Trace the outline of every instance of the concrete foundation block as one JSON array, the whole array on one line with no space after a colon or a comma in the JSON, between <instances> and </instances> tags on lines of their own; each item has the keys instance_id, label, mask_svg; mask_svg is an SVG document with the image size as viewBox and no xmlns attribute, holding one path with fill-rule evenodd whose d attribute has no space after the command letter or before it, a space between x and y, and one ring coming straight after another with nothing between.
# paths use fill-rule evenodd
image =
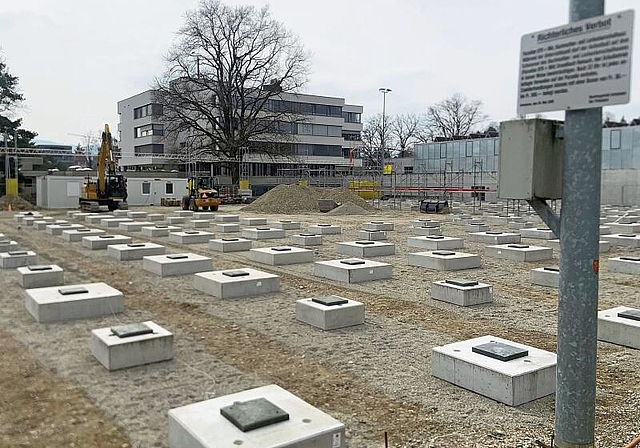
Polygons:
<instances>
[{"instance_id":1,"label":"concrete foundation block","mask_svg":"<svg viewBox=\"0 0 640 448\"><path fill-rule=\"evenodd\" d=\"M551 260L553 257L553 249L547 247L535 246L531 246L524 244L503 244L501 245L495 245L487 246L485 250L485 255L490 257L515 261L525 262Z\"/></svg>"},{"instance_id":2,"label":"concrete foundation block","mask_svg":"<svg viewBox=\"0 0 640 448\"><path fill-rule=\"evenodd\" d=\"M91 351L94 357L108 370L115 370L170 360L173 358L173 334L152 321L145 321L140 328L131 328L131 335L126 335L127 325L96 329L91 331ZM151 333L136 334L136 330L141 333L146 329Z\"/></svg>"},{"instance_id":3,"label":"concrete foundation block","mask_svg":"<svg viewBox=\"0 0 640 448\"><path fill-rule=\"evenodd\" d=\"M81 242L83 237L87 236L91 236L100 235L105 233L105 231L100 229L81 228L79 229L65 230L62 232L62 236L65 241L72 242Z\"/></svg>"},{"instance_id":4,"label":"concrete foundation block","mask_svg":"<svg viewBox=\"0 0 640 448\"><path fill-rule=\"evenodd\" d=\"M37 262L37 256L35 252L31 251L12 251L8 252L0 252L0 269L8 269L20 267L25 266L35 265Z\"/></svg>"},{"instance_id":5,"label":"concrete foundation block","mask_svg":"<svg viewBox=\"0 0 640 448\"><path fill-rule=\"evenodd\" d=\"M485 222L489 225L505 226L509 223L510 219L508 217L504 216L487 216L485 220Z\"/></svg>"},{"instance_id":6,"label":"concrete foundation block","mask_svg":"<svg viewBox=\"0 0 640 448\"><path fill-rule=\"evenodd\" d=\"M128 217L129 210L115 210L111 212L114 217Z\"/></svg>"},{"instance_id":7,"label":"concrete foundation block","mask_svg":"<svg viewBox=\"0 0 640 448\"><path fill-rule=\"evenodd\" d=\"M256 228L246 228L242 230L242 237L253 240L279 239L287 237L285 231L281 229L277 229L266 227L258 227Z\"/></svg>"},{"instance_id":8,"label":"concrete foundation block","mask_svg":"<svg viewBox=\"0 0 640 448\"><path fill-rule=\"evenodd\" d=\"M600 239L608 241L613 245L618 246L636 248L640 248L640 235L632 234L612 234L610 235L602 235Z\"/></svg>"},{"instance_id":9,"label":"concrete foundation block","mask_svg":"<svg viewBox=\"0 0 640 448\"><path fill-rule=\"evenodd\" d=\"M126 216L132 219L137 220L143 220L147 218L148 214L147 212L141 211L127 211Z\"/></svg>"},{"instance_id":10,"label":"concrete foundation block","mask_svg":"<svg viewBox=\"0 0 640 448\"><path fill-rule=\"evenodd\" d=\"M252 245L252 241L247 239L230 237L227 238L210 239L208 244L210 249L217 252L236 252L247 251L251 250Z\"/></svg>"},{"instance_id":11,"label":"concrete foundation block","mask_svg":"<svg viewBox=\"0 0 640 448\"><path fill-rule=\"evenodd\" d=\"M74 218L77 215L83 213L79 210L67 210L66 213L66 217L70 218Z\"/></svg>"},{"instance_id":12,"label":"concrete foundation block","mask_svg":"<svg viewBox=\"0 0 640 448\"><path fill-rule=\"evenodd\" d=\"M623 224L640 224L640 216L634 215L630 215L626 214L628 215L623 216L618 219L618 223Z\"/></svg>"},{"instance_id":13,"label":"concrete foundation block","mask_svg":"<svg viewBox=\"0 0 640 448\"><path fill-rule=\"evenodd\" d=\"M240 224L244 226L256 227L259 226L267 226L267 218L247 217L245 218L241 218L240 220Z\"/></svg>"},{"instance_id":14,"label":"concrete foundation block","mask_svg":"<svg viewBox=\"0 0 640 448\"><path fill-rule=\"evenodd\" d=\"M17 251L19 247L18 243L15 241L3 239L1 240L0 241L0 253L4 253L8 252Z\"/></svg>"},{"instance_id":15,"label":"concrete foundation block","mask_svg":"<svg viewBox=\"0 0 640 448\"><path fill-rule=\"evenodd\" d=\"M532 228L530 227L534 224L530 222L509 222L507 226L510 229L515 230L519 230L527 228Z\"/></svg>"},{"instance_id":16,"label":"concrete foundation block","mask_svg":"<svg viewBox=\"0 0 640 448\"><path fill-rule=\"evenodd\" d=\"M621 273L628 274L636 275L640 275L640 257L623 256L619 257L609 258L607 262L607 270L611 272Z\"/></svg>"},{"instance_id":17,"label":"concrete foundation block","mask_svg":"<svg viewBox=\"0 0 640 448\"><path fill-rule=\"evenodd\" d=\"M517 406L555 393L556 385L556 354L525 345L492 336L485 336L432 348L432 375L451 383L510 406ZM495 345L495 343L505 344L516 349L525 350L526 356L506 361L490 357L473 351L474 347L485 347L484 344Z\"/></svg>"},{"instance_id":18,"label":"concrete foundation block","mask_svg":"<svg viewBox=\"0 0 640 448\"><path fill-rule=\"evenodd\" d=\"M295 230L300 229L301 226L299 222L297 222L286 220L282 220L280 221L276 221L270 224L269 223L269 227L278 229L287 230Z\"/></svg>"},{"instance_id":19,"label":"concrete foundation block","mask_svg":"<svg viewBox=\"0 0 640 448\"><path fill-rule=\"evenodd\" d=\"M120 223L118 227L120 231L135 232L140 232L143 227L154 226L153 222L147 221L133 221L131 222L126 222Z\"/></svg>"},{"instance_id":20,"label":"concrete foundation block","mask_svg":"<svg viewBox=\"0 0 640 448\"><path fill-rule=\"evenodd\" d=\"M606 226L611 228L612 233L621 234L629 234L640 233L640 223L632 223L628 224L616 223L610 223Z\"/></svg>"},{"instance_id":21,"label":"concrete foundation block","mask_svg":"<svg viewBox=\"0 0 640 448\"><path fill-rule=\"evenodd\" d=\"M330 296L328 297L310 298L297 300L295 307L296 319L307 324L321 329L326 331L363 324L365 320L365 307L363 303L336 296Z\"/></svg>"},{"instance_id":22,"label":"concrete foundation block","mask_svg":"<svg viewBox=\"0 0 640 448\"><path fill-rule=\"evenodd\" d=\"M170 232L178 232L182 230L181 227L161 224L155 224L157 225L141 227L142 234L148 237L154 238L163 237L168 237Z\"/></svg>"},{"instance_id":23,"label":"concrete foundation block","mask_svg":"<svg viewBox=\"0 0 640 448\"><path fill-rule=\"evenodd\" d=\"M485 232L490 230L490 228L487 224L483 223L477 223L471 222L473 223L470 223L465 226L465 230L468 232Z\"/></svg>"},{"instance_id":24,"label":"concrete foundation block","mask_svg":"<svg viewBox=\"0 0 640 448\"><path fill-rule=\"evenodd\" d=\"M604 240L600 240L599 243L599 252L602 253L609 252L611 248L611 243L608 241ZM559 251L560 249L560 241L559 239L556 239L552 240L547 240L544 244L548 247L552 248L554 250Z\"/></svg>"},{"instance_id":25,"label":"concrete foundation block","mask_svg":"<svg viewBox=\"0 0 640 448\"><path fill-rule=\"evenodd\" d=\"M111 228L119 228L120 224L123 223L130 222L134 222L133 219L129 218L105 218L100 221L100 225L104 227Z\"/></svg>"},{"instance_id":26,"label":"concrete foundation block","mask_svg":"<svg viewBox=\"0 0 640 448\"><path fill-rule=\"evenodd\" d=\"M343 255L362 258L395 255L395 244L375 241L353 241L351 242L344 242L336 243L337 252Z\"/></svg>"},{"instance_id":27,"label":"concrete foundation block","mask_svg":"<svg viewBox=\"0 0 640 448\"><path fill-rule=\"evenodd\" d=\"M326 235L330 235L341 234L341 227L329 224L314 224L316 225L311 225L307 227L307 232L313 234Z\"/></svg>"},{"instance_id":28,"label":"concrete foundation block","mask_svg":"<svg viewBox=\"0 0 640 448\"><path fill-rule=\"evenodd\" d=\"M640 350L640 310L624 306L620 306L598 312L598 340L632 348Z\"/></svg>"},{"instance_id":29,"label":"concrete foundation block","mask_svg":"<svg viewBox=\"0 0 640 448\"><path fill-rule=\"evenodd\" d=\"M64 223L62 224L50 224L45 227L45 232L52 235L57 236L62 235L63 230L71 230L84 228L84 226L79 224L74 224Z\"/></svg>"},{"instance_id":30,"label":"concrete foundation block","mask_svg":"<svg viewBox=\"0 0 640 448\"><path fill-rule=\"evenodd\" d=\"M358 233L358 239L368 241L382 241L387 239L386 231L372 230L374 231L366 230L359 230Z\"/></svg>"},{"instance_id":31,"label":"concrete foundation block","mask_svg":"<svg viewBox=\"0 0 640 448\"><path fill-rule=\"evenodd\" d=\"M211 220L202 219L198 219L200 220L190 220L187 224L189 227L197 229L204 229L209 227L211 222L209 221Z\"/></svg>"},{"instance_id":32,"label":"concrete foundation block","mask_svg":"<svg viewBox=\"0 0 640 448\"><path fill-rule=\"evenodd\" d=\"M240 219L238 215L228 214L220 214L216 215L215 220L218 223L239 223Z\"/></svg>"},{"instance_id":33,"label":"concrete foundation block","mask_svg":"<svg viewBox=\"0 0 640 448\"><path fill-rule=\"evenodd\" d=\"M145 256L164 255L166 251L165 246L152 243L132 243L128 244L108 245L107 252L109 256L119 261L140 260Z\"/></svg>"},{"instance_id":34,"label":"concrete foundation block","mask_svg":"<svg viewBox=\"0 0 640 448\"><path fill-rule=\"evenodd\" d=\"M212 212L194 212L193 217L194 220L206 220L210 221L215 219L216 215L216 213Z\"/></svg>"},{"instance_id":35,"label":"concrete foundation block","mask_svg":"<svg viewBox=\"0 0 640 448\"><path fill-rule=\"evenodd\" d=\"M599 234L601 235L605 235L613 233L611 227L607 226L599 226Z\"/></svg>"},{"instance_id":36,"label":"concrete foundation block","mask_svg":"<svg viewBox=\"0 0 640 448\"><path fill-rule=\"evenodd\" d=\"M553 239L557 239L557 236L550 229L542 228L524 228L519 230L522 238L541 239L549 240Z\"/></svg>"},{"instance_id":37,"label":"concrete foundation block","mask_svg":"<svg viewBox=\"0 0 640 448\"><path fill-rule=\"evenodd\" d=\"M132 238L127 236L121 235L98 235L94 236L87 236L82 238L82 246L92 250L99 250L106 249L109 245L120 244L129 244L132 242Z\"/></svg>"},{"instance_id":38,"label":"concrete foundation block","mask_svg":"<svg viewBox=\"0 0 640 448\"><path fill-rule=\"evenodd\" d=\"M440 221L437 221L429 219L420 219L416 220L410 221L410 226L415 228L416 227L440 227L441 225Z\"/></svg>"},{"instance_id":39,"label":"concrete foundation block","mask_svg":"<svg viewBox=\"0 0 640 448\"><path fill-rule=\"evenodd\" d=\"M191 218L194 216L194 212L190 210L177 210L173 213L175 217Z\"/></svg>"},{"instance_id":40,"label":"concrete foundation block","mask_svg":"<svg viewBox=\"0 0 640 448\"><path fill-rule=\"evenodd\" d=\"M206 294L223 299L244 297L261 295L280 291L280 278L276 275L250 268L242 268L234 270L212 271L195 274L193 281L194 288Z\"/></svg>"},{"instance_id":41,"label":"concrete foundation block","mask_svg":"<svg viewBox=\"0 0 640 448\"><path fill-rule=\"evenodd\" d=\"M212 270L212 263L211 258L191 253L176 254L149 256L143 257L143 269L147 271L162 277L182 275L193 274Z\"/></svg>"},{"instance_id":42,"label":"concrete foundation block","mask_svg":"<svg viewBox=\"0 0 640 448\"><path fill-rule=\"evenodd\" d=\"M148 214L146 218L147 221L155 222L164 221L165 219L165 215L163 214L151 213L153 214Z\"/></svg>"},{"instance_id":43,"label":"concrete foundation block","mask_svg":"<svg viewBox=\"0 0 640 448\"><path fill-rule=\"evenodd\" d=\"M124 298L121 292L104 283L91 283L74 285L29 289L25 290L25 307L38 323L48 323L75 319L92 318L124 312Z\"/></svg>"},{"instance_id":44,"label":"concrete foundation block","mask_svg":"<svg viewBox=\"0 0 640 448\"><path fill-rule=\"evenodd\" d=\"M559 267L544 267L542 268L535 268L530 271L530 275L531 283L535 285L543 286L559 289Z\"/></svg>"},{"instance_id":45,"label":"concrete foundation block","mask_svg":"<svg viewBox=\"0 0 640 448\"><path fill-rule=\"evenodd\" d=\"M27 217L22 219L22 225L26 227L32 227L34 222L37 220L39 220L39 218L33 217Z\"/></svg>"},{"instance_id":46,"label":"concrete foundation block","mask_svg":"<svg viewBox=\"0 0 640 448\"><path fill-rule=\"evenodd\" d=\"M346 448L345 429L343 424L316 408L276 385L269 385L169 410L169 426L168 430L169 448L214 448L240 445L244 447L269 448ZM221 408L256 399L265 399L289 415L288 420L246 432L242 431L221 414Z\"/></svg>"},{"instance_id":47,"label":"concrete foundation block","mask_svg":"<svg viewBox=\"0 0 640 448\"><path fill-rule=\"evenodd\" d=\"M323 244L322 235L308 234L300 234L292 236L292 244L299 246L306 247L318 246Z\"/></svg>"},{"instance_id":48,"label":"concrete foundation block","mask_svg":"<svg viewBox=\"0 0 640 448\"><path fill-rule=\"evenodd\" d=\"M408 237L407 243L409 247L431 250L446 250L459 249L464 247L464 240L461 238L456 238L438 235L430 235L424 236Z\"/></svg>"},{"instance_id":49,"label":"concrete foundation block","mask_svg":"<svg viewBox=\"0 0 640 448\"><path fill-rule=\"evenodd\" d=\"M470 306L487 303L491 303L493 301L491 285L475 281L460 279L452 279L433 282L431 286L431 297L436 300L442 301L460 306Z\"/></svg>"},{"instance_id":50,"label":"concrete foundation block","mask_svg":"<svg viewBox=\"0 0 640 448\"><path fill-rule=\"evenodd\" d=\"M181 216L168 216L165 221L167 225L171 225L172 226L180 224L185 224L186 220L186 218Z\"/></svg>"},{"instance_id":51,"label":"concrete foundation block","mask_svg":"<svg viewBox=\"0 0 640 448\"><path fill-rule=\"evenodd\" d=\"M250 260L257 262L274 266L277 265L285 265L305 263L309 263L313 262L314 256L314 252L311 250L297 247L287 246L281 246L277 247L262 248L250 249L249 256Z\"/></svg>"},{"instance_id":52,"label":"concrete foundation block","mask_svg":"<svg viewBox=\"0 0 640 448\"><path fill-rule=\"evenodd\" d=\"M390 222L376 221L370 221L362 225L362 230L373 231L394 231L394 224Z\"/></svg>"},{"instance_id":53,"label":"concrete foundation block","mask_svg":"<svg viewBox=\"0 0 640 448\"><path fill-rule=\"evenodd\" d=\"M371 260L353 259L343 259L339 260L335 260L315 262L314 267L314 275L320 277L347 283L357 283L369 281L388 279L392 277L392 265Z\"/></svg>"},{"instance_id":54,"label":"concrete foundation block","mask_svg":"<svg viewBox=\"0 0 640 448\"><path fill-rule=\"evenodd\" d=\"M408 264L411 266L421 267L433 270L442 271L452 271L479 268L481 265L481 260L478 255L460 252L444 251L430 251L428 252L413 253L409 254Z\"/></svg>"},{"instance_id":55,"label":"concrete foundation block","mask_svg":"<svg viewBox=\"0 0 640 448\"><path fill-rule=\"evenodd\" d=\"M17 267L18 281L21 287L28 289L62 285L64 284L64 274L63 269L56 265L33 265L31 266Z\"/></svg>"},{"instance_id":56,"label":"concrete foundation block","mask_svg":"<svg viewBox=\"0 0 640 448\"><path fill-rule=\"evenodd\" d=\"M85 222L86 217L89 216L93 216L98 215L98 213L90 212L78 212L73 215L72 218L75 221L80 221Z\"/></svg>"},{"instance_id":57,"label":"concrete foundation block","mask_svg":"<svg viewBox=\"0 0 640 448\"><path fill-rule=\"evenodd\" d=\"M473 242L498 245L505 244L515 244L520 243L521 239L520 234L503 232L495 231L491 232L483 231L479 232L469 233L469 240Z\"/></svg>"},{"instance_id":58,"label":"concrete foundation block","mask_svg":"<svg viewBox=\"0 0 640 448\"><path fill-rule=\"evenodd\" d=\"M101 223L102 219L115 218L115 216L113 215L99 214L100 213L96 214L88 215L85 218L85 223L93 225L98 225Z\"/></svg>"},{"instance_id":59,"label":"concrete foundation block","mask_svg":"<svg viewBox=\"0 0 640 448\"><path fill-rule=\"evenodd\" d=\"M35 222L34 220L33 227L37 230L45 230L47 225L52 224L52 221L40 220L36 220Z\"/></svg>"},{"instance_id":60,"label":"concrete foundation block","mask_svg":"<svg viewBox=\"0 0 640 448\"><path fill-rule=\"evenodd\" d=\"M210 232L202 231L197 231L192 231L173 232L169 233L169 241L181 244L207 244L209 240L214 238L215 234Z\"/></svg>"},{"instance_id":61,"label":"concrete foundation block","mask_svg":"<svg viewBox=\"0 0 640 448\"><path fill-rule=\"evenodd\" d=\"M221 233L235 233L240 232L240 225L237 223L217 223L216 225L215 223L215 228L216 232Z\"/></svg>"}]
</instances>

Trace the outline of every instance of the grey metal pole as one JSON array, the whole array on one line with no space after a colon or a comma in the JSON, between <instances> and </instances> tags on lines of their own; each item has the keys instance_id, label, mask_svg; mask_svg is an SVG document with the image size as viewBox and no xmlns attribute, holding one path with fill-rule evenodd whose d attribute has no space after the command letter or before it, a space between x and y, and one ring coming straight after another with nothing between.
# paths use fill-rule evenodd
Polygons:
<instances>
[{"instance_id":1,"label":"grey metal pole","mask_svg":"<svg viewBox=\"0 0 640 448\"><path fill-rule=\"evenodd\" d=\"M558 321L558 351L555 433L554 445L558 448L594 447L596 375L598 287L599 249L599 223L601 175L602 108L566 111L565 116L563 162L563 184L562 207L560 218L560 271ZM604 0L570 0L570 22L577 21L604 14Z\"/></svg>"}]
</instances>

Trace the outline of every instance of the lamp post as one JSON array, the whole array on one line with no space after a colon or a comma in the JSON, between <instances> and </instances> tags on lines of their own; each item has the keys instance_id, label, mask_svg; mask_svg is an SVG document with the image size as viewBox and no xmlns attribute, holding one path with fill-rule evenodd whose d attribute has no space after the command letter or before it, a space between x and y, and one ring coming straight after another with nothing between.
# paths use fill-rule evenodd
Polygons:
<instances>
[{"instance_id":1,"label":"lamp post","mask_svg":"<svg viewBox=\"0 0 640 448\"><path fill-rule=\"evenodd\" d=\"M381 148L379 156L380 170L380 180L381 196L382 194L382 187L384 172L384 152L386 145L386 94L391 92L392 90L388 88L380 88L379 90L383 95L382 127L381 144Z\"/></svg>"}]
</instances>

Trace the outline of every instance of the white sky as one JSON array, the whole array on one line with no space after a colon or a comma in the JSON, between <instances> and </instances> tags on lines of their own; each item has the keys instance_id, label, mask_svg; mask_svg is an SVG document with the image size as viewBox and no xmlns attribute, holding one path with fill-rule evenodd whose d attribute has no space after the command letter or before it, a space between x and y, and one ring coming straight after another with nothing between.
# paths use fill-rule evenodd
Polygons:
<instances>
[{"instance_id":1,"label":"white sky","mask_svg":"<svg viewBox=\"0 0 640 448\"><path fill-rule=\"evenodd\" d=\"M387 114L421 112L429 105L457 91L484 102L486 112L492 120L498 121L515 117L520 35L564 24L568 21L568 0L271 0L227 0L227 4L270 4L272 15L295 33L312 53L312 72L305 92L346 98L348 103L365 105L365 116L381 112L382 97L377 88L387 87L393 90L387 97ZM0 47L11 72L20 78L20 86L27 99L26 106L19 114L24 117L24 126L39 133L39 139L75 144L83 139L68 134L98 133L105 122L116 130L118 119L115 102L146 89L163 69L163 57L182 21L184 11L195 8L198 0L1 0L0 5ZM635 28L631 104L605 109L628 119L640 116L640 31ZM633 8L639 4L637 0L606 0L606 13Z\"/></svg>"}]
</instances>

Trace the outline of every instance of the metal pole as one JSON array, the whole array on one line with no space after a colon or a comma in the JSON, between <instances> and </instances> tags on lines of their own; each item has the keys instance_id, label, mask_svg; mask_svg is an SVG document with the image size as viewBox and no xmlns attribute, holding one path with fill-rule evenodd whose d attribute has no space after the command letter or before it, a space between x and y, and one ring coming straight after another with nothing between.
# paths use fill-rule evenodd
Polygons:
<instances>
[{"instance_id":1,"label":"metal pole","mask_svg":"<svg viewBox=\"0 0 640 448\"><path fill-rule=\"evenodd\" d=\"M384 152L386 145L386 94L392 91L391 89L387 88L380 88L379 90L383 95L383 104L382 125L381 150L379 155L380 171L380 185L381 197L384 177Z\"/></svg>"},{"instance_id":2,"label":"metal pole","mask_svg":"<svg viewBox=\"0 0 640 448\"><path fill-rule=\"evenodd\" d=\"M562 207L560 219L560 270L558 324L558 355L555 430L554 446L558 448L594 448L597 335L598 280L599 254L599 213L600 207L602 112L601 108L566 111L565 118L563 160L563 184ZM570 22L577 21L604 14L604 0L570 0Z\"/></svg>"}]
</instances>

